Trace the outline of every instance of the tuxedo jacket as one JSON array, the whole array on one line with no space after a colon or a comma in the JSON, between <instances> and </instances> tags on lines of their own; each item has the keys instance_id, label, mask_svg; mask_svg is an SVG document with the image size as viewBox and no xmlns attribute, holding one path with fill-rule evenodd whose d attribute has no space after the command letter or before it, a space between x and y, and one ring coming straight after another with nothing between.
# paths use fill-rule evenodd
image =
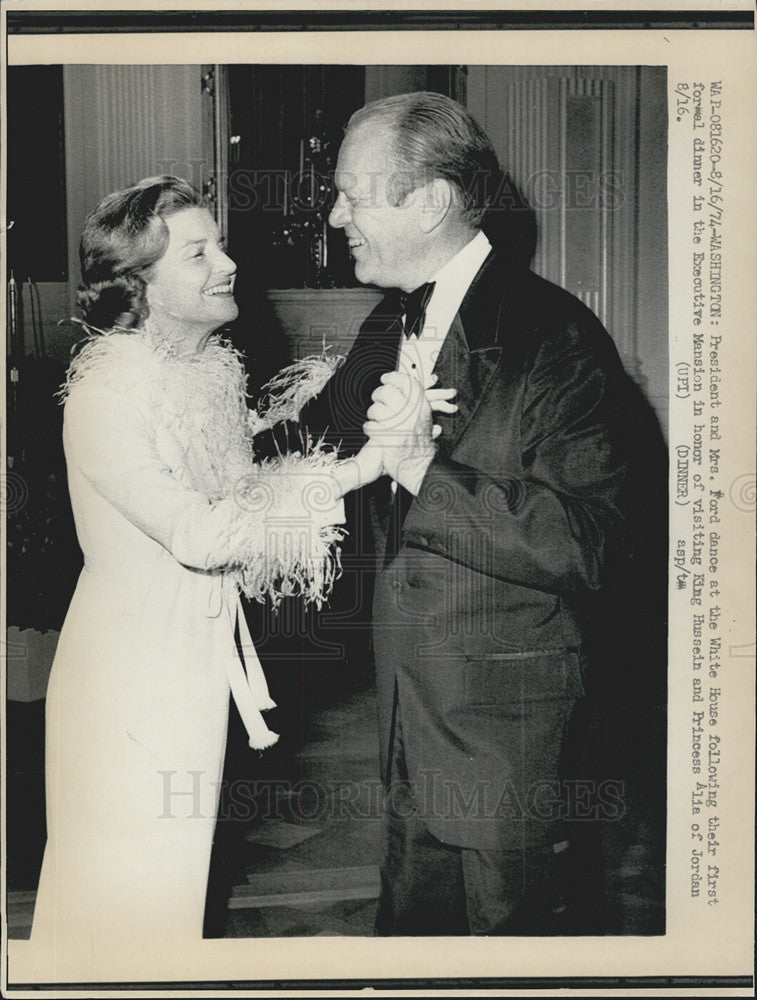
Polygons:
<instances>
[{"instance_id":1,"label":"tuxedo jacket","mask_svg":"<svg viewBox=\"0 0 757 1000\"><path fill-rule=\"evenodd\" d=\"M528 271L512 269L492 251L475 278L445 339L435 367L439 386L457 388L457 414L434 416L443 433L418 494L403 505L391 496L387 477L352 495L350 526L357 541L351 564L356 595L373 583L372 626L377 682L383 776L389 787L397 777L410 780L421 816L434 837L453 845L485 849L517 849L551 843L572 808L566 797L575 768L570 755L578 744L592 633L606 624L596 619L596 596L629 557L629 443L632 437L629 384L613 343L596 317L574 296ZM349 455L366 441L361 428L381 374L396 367L402 331L398 300L390 294L365 321L343 366L303 417L313 434L324 432ZM385 552L390 517L402 520L396 544ZM408 773L391 771L399 739Z\"/></svg>"}]
</instances>

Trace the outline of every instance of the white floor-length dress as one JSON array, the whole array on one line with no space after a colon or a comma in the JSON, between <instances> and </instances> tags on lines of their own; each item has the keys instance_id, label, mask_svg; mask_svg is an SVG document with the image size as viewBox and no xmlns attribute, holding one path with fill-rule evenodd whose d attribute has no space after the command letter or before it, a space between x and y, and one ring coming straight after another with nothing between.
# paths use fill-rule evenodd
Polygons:
<instances>
[{"instance_id":1,"label":"white floor-length dress","mask_svg":"<svg viewBox=\"0 0 757 1000\"><path fill-rule=\"evenodd\" d=\"M306 486L329 473L314 460L291 457L287 473L253 466L241 361L233 350L215 339L200 355L176 355L150 331L143 333L112 333L88 343L70 370L64 418L64 441L73 509L85 564L60 637L47 695L46 768L48 838L34 916L32 942L53 952L72 942L95 953L115 943L201 939L209 861L224 757L229 696L232 691L254 748L262 749L276 740L259 713L273 706L239 606L238 585L255 593L287 583L287 573L322 586L331 569L329 544L339 537L339 508L315 510ZM246 660L241 664L233 637L237 622Z\"/></svg>"}]
</instances>

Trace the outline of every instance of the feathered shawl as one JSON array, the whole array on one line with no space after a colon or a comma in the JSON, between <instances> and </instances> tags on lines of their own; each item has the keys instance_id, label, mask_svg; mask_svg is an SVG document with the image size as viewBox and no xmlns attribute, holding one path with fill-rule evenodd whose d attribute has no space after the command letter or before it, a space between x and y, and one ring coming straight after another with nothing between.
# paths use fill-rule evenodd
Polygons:
<instances>
[{"instance_id":1,"label":"feathered shawl","mask_svg":"<svg viewBox=\"0 0 757 1000\"><path fill-rule=\"evenodd\" d=\"M326 599L339 572L339 546L345 531L338 525L325 525L316 530L303 530L302 511L325 503L316 473L328 474L337 460L335 452L318 443L309 446L306 454L295 452L259 462L254 459L253 435L283 419L296 419L303 404L319 392L343 359L326 355L290 365L269 382L260 412L248 409L245 371L240 353L215 334L202 352L187 354L178 352L147 323L145 330L94 332L83 343L71 363L59 395L63 402L80 384L94 380L113 391L130 394L141 405L155 428L163 424L183 448L183 466L173 471L192 488L203 493L211 503L225 502L232 507L227 532L219 542L226 573L232 575L242 593L261 602L268 598L276 606L284 596L298 596L319 606ZM279 530L260 532L261 516L273 511ZM303 489L309 493L303 506ZM293 514L287 525L287 511Z\"/></svg>"}]
</instances>

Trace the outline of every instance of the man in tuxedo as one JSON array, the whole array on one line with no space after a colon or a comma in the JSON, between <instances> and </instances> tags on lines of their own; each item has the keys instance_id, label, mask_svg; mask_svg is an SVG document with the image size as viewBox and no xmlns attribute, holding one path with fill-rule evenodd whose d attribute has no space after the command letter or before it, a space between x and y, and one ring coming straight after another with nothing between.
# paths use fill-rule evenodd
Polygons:
<instances>
[{"instance_id":1,"label":"man in tuxedo","mask_svg":"<svg viewBox=\"0 0 757 1000\"><path fill-rule=\"evenodd\" d=\"M516 246L492 244L483 231L497 217L492 202L503 176L488 137L460 105L442 95L420 92L380 100L359 110L349 122L336 168L337 198L329 222L345 232L359 281L387 289L387 297L365 321L343 366L304 416L316 434L326 427L345 455L355 452L369 436L381 450L385 476L357 493L351 528L359 543L351 565L365 568L370 545L376 554L372 617L385 806L381 896L376 926L377 934L569 934L559 872L570 866L572 824L621 807L618 788L598 794L587 760L592 653L603 624L596 616L605 584L628 558L629 386L614 345L596 317L573 296L533 274ZM456 389L455 405L429 404L433 386Z\"/></svg>"}]
</instances>

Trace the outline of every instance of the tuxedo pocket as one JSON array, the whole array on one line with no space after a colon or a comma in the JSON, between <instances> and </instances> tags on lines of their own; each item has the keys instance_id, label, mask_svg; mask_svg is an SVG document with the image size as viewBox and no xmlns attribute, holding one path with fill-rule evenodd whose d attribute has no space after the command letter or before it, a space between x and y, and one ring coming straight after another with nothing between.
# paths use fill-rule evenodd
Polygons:
<instances>
[{"instance_id":1,"label":"tuxedo pocket","mask_svg":"<svg viewBox=\"0 0 757 1000\"><path fill-rule=\"evenodd\" d=\"M585 696L583 680L583 660L577 650L545 650L529 652L488 654L467 659L464 667L465 677L465 701L467 705L494 706L508 706L561 701L572 701Z\"/></svg>"}]
</instances>

